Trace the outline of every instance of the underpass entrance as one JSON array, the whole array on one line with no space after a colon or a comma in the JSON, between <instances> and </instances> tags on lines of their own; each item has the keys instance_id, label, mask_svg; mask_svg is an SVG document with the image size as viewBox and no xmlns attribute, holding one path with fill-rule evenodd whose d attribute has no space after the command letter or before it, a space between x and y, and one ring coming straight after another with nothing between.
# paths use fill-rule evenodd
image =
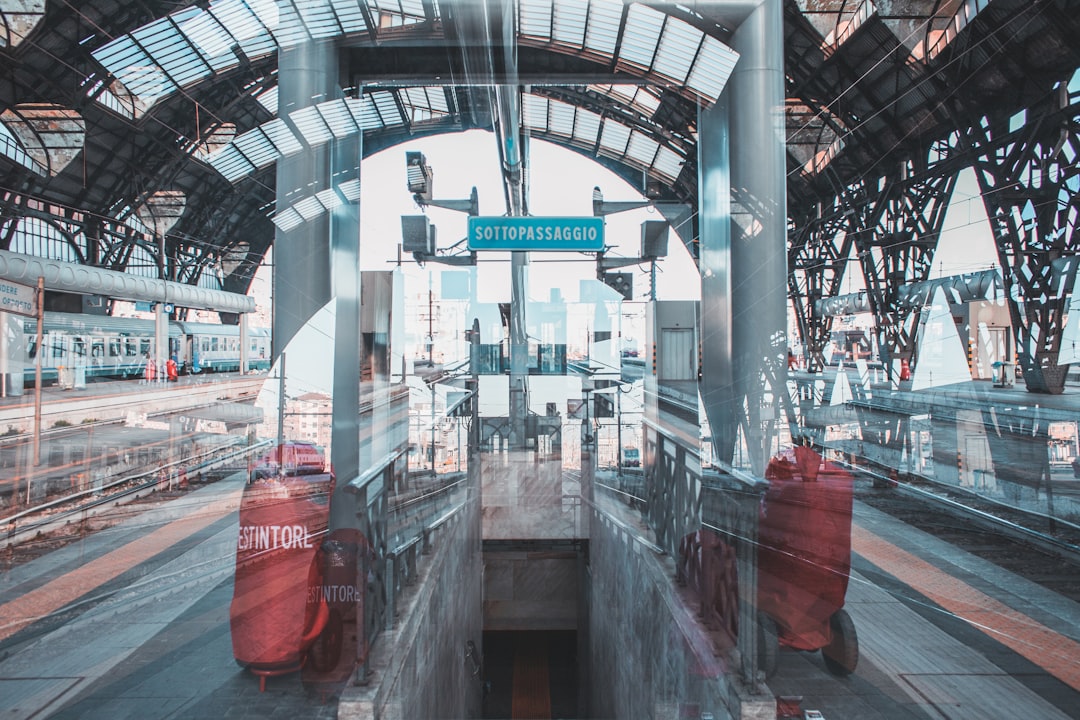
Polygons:
<instances>
[{"instance_id":1,"label":"underpass entrance","mask_svg":"<svg viewBox=\"0 0 1080 720\"><path fill-rule=\"evenodd\" d=\"M578 633L572 630L546 631L488 631L483 634L485 661L483 719L578 718L579 714L578 657L577 653Z\"/></svg>"}]
</instances>

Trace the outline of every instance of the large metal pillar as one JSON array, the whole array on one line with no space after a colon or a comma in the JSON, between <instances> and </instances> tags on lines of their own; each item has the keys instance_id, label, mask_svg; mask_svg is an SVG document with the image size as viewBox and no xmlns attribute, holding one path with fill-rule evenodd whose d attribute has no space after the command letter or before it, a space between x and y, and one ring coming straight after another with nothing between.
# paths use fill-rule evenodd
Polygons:
<instances>
[{"instance_id":1,"label":"large metal pillar","mask_svg":"<svg viewBox=\"0 0 1080 720\"><path fill-rule=\"evenodd\" d=\"M274 250L274 307L273 330L274 358L279 357L295 334L332 299L335 319L331 461L340 487L358 475L360 327L359 204L346 201L344 195L335 210L313 219L288 232L276 231ZM359 178L362 136L358 135L280 158L277 169L277 204L285 205L325 189L336 189L342 183ZM279 117L285 118L296 109L343 96L339 81L337 50L333 44L310 43L279 51Z\"/></svg>"},{"instance_id":2,"label":"large metal pillar","mask_svg":"<svg viewBox=\"0 0 1080 720\"><path fill-rule=\"evenodd\" d=\"M763 0L747 17L733 35L733 46L741 56L717 107L702 112L699 121L701 247L703 375L702 389L718 462L732 463L739 425L743 428L752 473L763 475L777 404L786 392L786 322L787 290L786 193L783 16L781 0ZM723 167L729 161L730 177Z\"/></svg>"},{"instance_id":3,"label":"large metal pillar","mask_svg":"<svg viewBox=\"0 0 1080 720\"><path fill-rule=\"evenodd\" d=\"M276 230L273 251L273 358L278 358L293 337L331 297L330 213L313 218L289 231ZM332 45L307 43L279 51L279 117L286 120L290 112L326 99L337 93L335 52ZM321 190L329 186L331 142L280 158L277 163L276 176L277 206L286 207L305 195L306 187Z\"/></svg>"}]
</instances>

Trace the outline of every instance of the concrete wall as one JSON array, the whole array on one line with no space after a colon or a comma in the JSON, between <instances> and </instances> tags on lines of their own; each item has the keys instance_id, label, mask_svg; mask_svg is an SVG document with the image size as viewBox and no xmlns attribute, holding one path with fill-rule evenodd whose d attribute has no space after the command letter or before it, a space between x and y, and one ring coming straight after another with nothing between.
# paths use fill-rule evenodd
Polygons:
<instances>
[{"instance_id":1,"label":"concrete wall","mask_svg":"<svg viewBox=\"0 0 1080 720\"><path fill-rule=\"evenodd\" d=\"M575 548L542 547L513 549L509 548L497 549L489 543L484 548L484 631L539 630L578 630L579 575L579 554Z\"/></svg>"},{"instance_id":2,"label":"concrete wall","mask_svg":"<svg viewBox=\"0 0 1080 720\"><path fill-rule=\"evenodd\" d=\"M337 716L341 720L401 720L480 717L482 697L480 655L482 644L482 564L479 538L480 524L478 500L473 498L432 536L433 549L418 561L418 580L398 601L393 630L382 632L373 645L365 685L349 685L342 694ZM476 648L475 664L469 652L469 642Z\"/></svg>"},{"instance_id":3,"label":"concrete wall","mask_svg":"<svg viewBox=\"0 0 1080 720\"><path fill-rule=\"evenodd\" d=\"M592 518L589 566L586 583L589 649L587 655L590 697L589 717L638 719L699 718L703 712L711 712L717 720L728 718L774 720L776 711L774 698L763 685L758 695L749 694L739 679L732 658L716 653L714 645L674 582L675 567L670 557L658 555L637 539L641 531L629 529L599 511Z\"/></svg>"}]
</instances>

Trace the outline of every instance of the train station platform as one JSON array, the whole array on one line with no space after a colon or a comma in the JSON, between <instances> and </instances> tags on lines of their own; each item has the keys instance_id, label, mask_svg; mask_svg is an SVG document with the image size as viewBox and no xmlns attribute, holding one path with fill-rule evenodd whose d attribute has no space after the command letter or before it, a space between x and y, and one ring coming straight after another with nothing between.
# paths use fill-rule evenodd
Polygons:
<instances>
[{"instance_id":1,"label":"train station platform","mask_svg":"<svg viewBox=\"0 0 1080 720\"><path fill-rule=\"evenodd\" d=\"M145 504L113 526L25 562L6 561L0 585L0 709L6 717L105 718L130 717L255 717L368 718L350 698L364 688L311 686L300 672L269 679L263 692L257 679L233 662L229 628L239 498L245 479L238 474L218 482ZM854 563L847 605L859 631L861 658L857 672L847 679L826 672L820 654L781 651L778 672L767 683L772 696L800 696L802 707L819 709L829 718L1023 717L1064 720L1080 700L1080 605L856 501L853 534ZM493 684L485 701L491 718L525 717L518 712L543 700L551 710L574 705L559 658L573 656L573 640L531 633L516 639L504 634L488 644ZM635 512L614 495L599 502L599 511L625 528L642 527ZM426 593L423 574L401 599L403 610ZM608 597L602 603L616 615L641 598ZM600 672L631 672L630 660L614 656ZM675 691L669 709L677 714L690 708ZM598 483L615 486L614 473L599 472ZM653 561L664 569L672 559L656 556ZM421 633L412 642L430 641ZM408 655L408 644L396 652Z\"/></svg>"},{"instance_id":2,"label":"train station platform","mask_svg":"<svg viewBox=\"0 0 1080 720\"><path fill-rule=\"evenodd\" d=\"M230 373L183 375L173 382L148 382L136 379L120 380L99 380L88 382L82 387L65 388L55 383L44 386L41 391L41 428L44 432L58 424L78 425L125 418L131 412L151 415L172 411L228 405L230 401L243 400L250 402L258 393L267 377L265 371L244 374ZM32 429L35 399L33 387L21 394L0 397L0 436L30 433ZM236 415L237 421L243 421L244 416Z\"/></svg>"}]
</instances>

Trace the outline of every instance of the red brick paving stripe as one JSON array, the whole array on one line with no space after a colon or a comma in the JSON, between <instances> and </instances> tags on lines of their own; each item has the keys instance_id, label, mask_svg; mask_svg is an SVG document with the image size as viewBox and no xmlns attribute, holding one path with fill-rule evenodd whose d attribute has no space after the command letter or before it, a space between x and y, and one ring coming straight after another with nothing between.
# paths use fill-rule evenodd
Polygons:
<instances>
[{"instance_id":1,"label":"red brick paving stripe","mask_svg":"<svg viewBox=\"0 0 1080 720\"><path fill-rule=\"evenodd\" d=\"M79 599L130 569L215 522L239 507L240 490L194 511L192 515L173 521L149 534L116 549L10 602L0 606L0 640L6 639L25 627Z\"/></svg>"},{"instance_id":2,"label":"red brick paving stripe","mask_svg":"<svg viewBox=\"0 0 1080 720\"><path fill-rule=\"evenodd\" d=\"M856 524L852 526L852 549L862 557L966 622L1024 657L1074 689L1080 691L1080 643L1060 634L950 575L933 565L882 539Z\"/></svg>"}]
</instances>

